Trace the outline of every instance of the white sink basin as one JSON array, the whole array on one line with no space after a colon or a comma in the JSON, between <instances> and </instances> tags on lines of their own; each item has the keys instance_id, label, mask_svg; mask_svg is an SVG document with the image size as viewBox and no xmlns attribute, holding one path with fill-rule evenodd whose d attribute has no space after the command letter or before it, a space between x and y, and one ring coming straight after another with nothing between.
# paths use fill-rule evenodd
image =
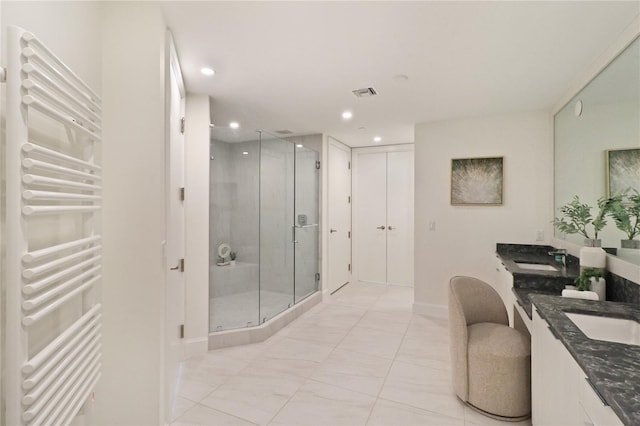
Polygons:
<instances>
[{"instance_id":1,"label":"white sink basin","mask_svg":"<svg viewBox=\"0 0 640 426\"><path fill-rule=\"evenodd\" d=\"M546 264L540 264L524 263L516 262L517 265L522 269L526 269L542 271L549 271L556 272L559 270L553 266Z\"/></svg>"},{"instance_id":2,"label":"white sink basin","mask_svg":"<svg viewBox=\"0 0 640 426\"><path fill-rule=\"evenodd\" d=\"M631 345L640 345L640 323L627 319L597 316L573 313L566 313L567 317L590 339L621 343Z\"/></svg>"}]
</instances>

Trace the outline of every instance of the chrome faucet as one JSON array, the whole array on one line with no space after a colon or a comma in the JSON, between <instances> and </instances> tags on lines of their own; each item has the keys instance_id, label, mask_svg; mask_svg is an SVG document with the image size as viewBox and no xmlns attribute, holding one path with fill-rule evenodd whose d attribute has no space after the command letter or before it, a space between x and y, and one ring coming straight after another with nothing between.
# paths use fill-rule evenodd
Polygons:
<instances>
[{"instance_id":1,"label":"chrome faucet","mask_svg":"<svg viewBox=\"0 0 640 426\"><path fill-rule=\"evenodd\" d=\"M560 256L563 267L566 268L566 262L567 250L565 249L559 249L552 251L548 252L549 255L554 256L554 260L559 263L558 256L559 258Z\"/></svg>"}]
</instances>

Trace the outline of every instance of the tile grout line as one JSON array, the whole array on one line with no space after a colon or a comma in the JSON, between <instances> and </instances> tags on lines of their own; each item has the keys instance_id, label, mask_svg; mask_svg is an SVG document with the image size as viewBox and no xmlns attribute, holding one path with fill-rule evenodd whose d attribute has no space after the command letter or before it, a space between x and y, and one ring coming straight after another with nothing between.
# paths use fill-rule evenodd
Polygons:
<instances>
[{"instance_id":1,"label":"tile grout line","mask_svg":"<svg viewBox=\"0 0 640 426\"><path fill-rule=\"evenodd\" d=\"M340 387L335 385L327 384L323 382L312 379L313 374L310 376L305 378L305 382L298 388L281 408L274 415L269 421L267 425L271 424L273 421L300 391L300 389L311 381L327 385L333 386L356 393L363 393ZM319 367L331 356L338 347L357 325L371 308L365 308L364 312L359 317L357 321L350 327L349 327L347 332L336 344L330 351L325 359L320 363ZM363 308L347 305L336 301L335 304L339 306L345 306L351 308ZM374 402L367 418L368 419L375 405L375 399ZM362 394L365 395L370 396L372 395ZM378 301L380 297L374 303Z\"/></svg>"},{"instance_id":2,"label":"tile grout line","mask_svg":"<svg viewBox=\"0 0 640 426\"><path fill-rule=\"evenodd\" d=\"M186 415L190 411L194 409L199 406L209 410L215 411L222 414L235 418L244 422L247 422L253 425L260 426L259 424L251 421L247 419L243 418L237 416L215 408L204 405L204 404L197 403L188 409L181 415L170 423L170 426L177 422L179 422L179 419Z\"/></svg>"},{"instance_id":3,"label":"tile grout line","mask_svg":"<svg viewBox=\"0 0 640 426\"><path fill-rule=\"evenodd\" d=\"M289 403L300 391L311 379L312 374L304 379L305 380L278 410L270 419L267 423L267 425L271 424L273 421L282 411ZM357 322L352 326L351 326L347 332L340 340L331 350L324 359L323 361L318 363L319 365L314 369L314 373L331 355L335 351L338 346L350 332L355 326ZM325 302L324 300L320 303L326 303L330 306L330 302ZM362 316L358 319L358 323L362 317ZM298 318L302 318L303 314ZM325 308L321 312L327 309ZM288 324L286 327L290 326Z\"/></svg>"},{"instance_id":4,"label":"tile grout line","mask_svg":"<svg viewBox=\"0 0 640 426\"><path fill-rule=\"evenodd\" d=\"M385 375L382 385L377 393L376 398L368 417L365 423L365 426L369 421L374 409L380 399L384 399L380 397L380 396L387 382L387 380L395 362L400 348L403 344L412 321L415 314L412 314L412 317L404 333L403 334L402 338L390 365Z\"/></svg>"}]
</instances>

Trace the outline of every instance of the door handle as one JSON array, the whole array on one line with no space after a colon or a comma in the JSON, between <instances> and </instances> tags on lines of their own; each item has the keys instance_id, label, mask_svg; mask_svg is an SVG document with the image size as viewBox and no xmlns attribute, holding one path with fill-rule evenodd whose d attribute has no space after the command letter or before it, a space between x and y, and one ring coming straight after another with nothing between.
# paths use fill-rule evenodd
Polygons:
<instances>
[{"instance_id":1,"label":"door handle","mask_svg":"<svg viewBox=\"0 0 640 426\"><path fill-rule=\"evenodd\" d=\"M330 233L334 233L338 231L335 229L330 229Z\"/></svg>"},{"instance_id":2,"label":"door handle","mask_svg":"<svg viewBox=\"0 0 640 426\"><path fill-rule=\"evenodd\" d=\"M388 230L391 231L394 229L392 226L388 226Z\"/></svg>"},{"instance_id":3,"label":"door handle","mask_svg":"<svg viewBox=\"0 0 640 426\"><path fill-rule=\"evenodd\" d=\"M385 228L385 226L379 226L375 229L384 230Z\"/></svg>"},{"instance_id":4,"label":"door handle","mask_svg":"<svg viewBox=\"0 0 640 426\"><path fill-rule=\"evenodd\" d=\"M171 267L170 270L173 271L179 270L180 272L184 272L185 269L184 264L185 266L184 259L179 259L178 265L174 267Z\"/></svg>"}]
</instances>

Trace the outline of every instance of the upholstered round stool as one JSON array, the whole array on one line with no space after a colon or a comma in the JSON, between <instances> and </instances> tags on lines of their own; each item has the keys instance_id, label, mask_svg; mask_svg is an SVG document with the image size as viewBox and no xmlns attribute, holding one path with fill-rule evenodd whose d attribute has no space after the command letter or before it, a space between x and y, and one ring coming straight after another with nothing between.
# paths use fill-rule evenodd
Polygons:
<instances>
[{"instance_id":1,"label":"upholstered round stool","mask_svg":"<svg viewBox=\"0 0 640 426\"><path fill-rule=\"evenodd\" d=\"M520 332L505 325L493 323L479 323L468 326L468 403L485 412L502 417L517 418L527 417L531 411L530 382L530 365L531 359L530 340Z\"/></svg>"},{"instance_id":2,"label":"upholstered round stool","mask_svg":"<svg viewBox=\"0 0 640 426\"><path fill-rule=\"evenodd\" d=\"M531 410L531 390L530 363L531 359L530 338L519 331L509 327L506 309L498 293L487 283L472 277L457 276L451 279L449 287L449 318L452 384L456 395L469 406L485 415L503 420L516 421L529 417Z\"/></svg>"}]
</instances>

